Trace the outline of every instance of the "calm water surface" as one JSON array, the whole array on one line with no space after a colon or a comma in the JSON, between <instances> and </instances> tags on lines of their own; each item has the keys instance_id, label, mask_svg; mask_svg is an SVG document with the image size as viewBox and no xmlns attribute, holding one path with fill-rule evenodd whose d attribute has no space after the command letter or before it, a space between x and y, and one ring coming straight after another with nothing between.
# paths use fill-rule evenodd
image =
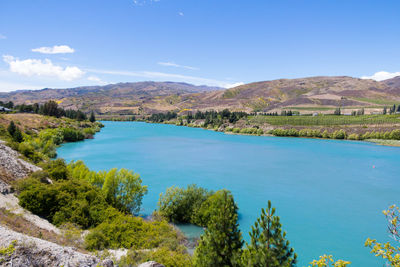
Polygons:
<instances>
[{"instance_id":1,"label":"calm water surface","mask_svg":"<svg viewBox=\"0 0 400 267\"><path fill-rule=\"evenodd\" d=\"M388 147L359 142L327 140L229 135L201 129L134 122L104 122L106 127L91 140L66 144L58 149L58 155L68 161L75 160L83 160L93 170L103 170L115 167L131 169L140 174L144 184L149 186L149 193L144 197L142 213L149 214L155 209L159 195L172 185L183 186L194 183L213 190L225 188L231 190L239 207L241 229L246 240L251 226L259 215L262 207L266 207L269 199L276 208L288 237L299 256L299 266L305 266L313 259L324 254L333 254L335 258L340 258L352 261L352 266L382 266L382 262L376 260L363 245L368 236L387 242L386 223L381 211L393 203L398 203L400 191L400 148Z\"/></svg>"}]
</instances>

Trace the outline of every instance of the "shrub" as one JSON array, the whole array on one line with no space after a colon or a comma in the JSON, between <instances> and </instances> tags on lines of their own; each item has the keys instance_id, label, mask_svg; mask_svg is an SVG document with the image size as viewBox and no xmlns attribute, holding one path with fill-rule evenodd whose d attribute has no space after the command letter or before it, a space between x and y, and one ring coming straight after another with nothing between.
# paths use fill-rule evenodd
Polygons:
<instances>
[{"instance_id":1,"label":"shrub","mask_svg":"<svg viewBox=\"0 0 400 267\"><path fill-rule=\"evenodd\" d=\"M393 130L390 135L390 139L396 140L400 140L400 130L396 129L397 130Z\"/></svg>"},{"instance_id":2,"label":"shrub","mask_svg":"<svg viewBox=\"0 0 400 267\"><path fill-rule=\"evenodd\" d=\"M62 128L61 130L62 132L64 141L68 142L72 142L81 141L84 139L84 135L81 131L73 129L74 128Z\"/></svg>"},{"instance_id":3,"label":"shrub","mask_svg":"<svg viewBox=\"0 0 400 267\"><path fill-rule=\"evenodd\" d=\"M179 237L177 232L165 221L146 222L143 218L126 215L119 213L115 213L115 216L106 220L90 231L90 233L85 238L86 248L90 250L97 250L107 248L112 248L116 249L121 247L131 249L149 249L164 245L174 248L179 247Z\"/></svg>"},{"instance_id":4,"label":"shrub","mask_svg":"<svg viewBox=\"0 0 400 267\"><path fill-rule=\"evenodd\" d=\"M193 218L192 217L196 210L198 210L202 204L212 193L212 192L200 187L198 187L195 185L189 185L186 189L177 187L171 187L166 190L165 194L161 194L158 204L160 214L165 217L168 221L184 223L191 223Z\"/></svg>"},{"instance_id":5,"label":"shrub","mask_svg":"<svg viewBox=\"0 0 400 267\"><path fill-rule=\"evenodd\" d=\"M60 225L66 222L74 223L85 229L96 225L100 223L108 206L103 195L100 190L84 181L72 180L64 180L50 184L45 184L34 178L28 178L20 182L17 189L21 192L18 197L20 202L20 205L33 213L42 217L48 220L56 225Z\"/></svg>"},{"instance_id":6,"label":"shrub","mask_svg":"<svg viewBox=\"0 0 400 267\"><path fill-rule=\"evenodd\" d=\"M68 175L68 173L66 165L64 160L62 159L58 159L56 160L50 161L46 167L47 170L50 178L56 180L63 180L67 179Z\"/></svg>"},{"instance_id":7,"label":"shrub","mask_svg":"<svg viewBox=\"0 0 400 267\"><path fill-rule=\"evenodd\" d=\"M359 140L359 135L354 133L352 135L351 133L348 137L349 140Z\"/></svg>"},{"instance_id":8,"label":"shrub","mask_svg":"<svg viewBox=\"0 0 400 267\"><path fill-rule=\"evenodd\" d=\"M180 246L178 249L174 250L169 249L165 247L161 247L157 249L150 251L145 251L129 250L126 256L121 258L119 262L119 266L137 266L141 263L149 261L155 261L167 267L188 267L192 266L191 258L189 254L186 252L186 248Z\"/></svg>"},{"instance_id":9,"label":"shrub","mask_svg":"<svg viewBox=\"0 0 400 267\"><path fill-rule=\"evenodd\" d=\"M342 130L338 130L333 133L332 136L333 139L346 139L346 135L347 136L345 131L341 129Z\"/></svg>"}]
</instances>

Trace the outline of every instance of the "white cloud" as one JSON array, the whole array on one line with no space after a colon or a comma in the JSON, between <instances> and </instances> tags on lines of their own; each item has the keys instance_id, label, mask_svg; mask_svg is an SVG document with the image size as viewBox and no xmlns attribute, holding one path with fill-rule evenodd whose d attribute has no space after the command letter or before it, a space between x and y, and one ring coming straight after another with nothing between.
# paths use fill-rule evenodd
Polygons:
<instances>
[{"instance_id":1,"label":"white cloud","mask_svg":"<svg viewBox=\"0 0 400 267\"><path fill-rule=\"evenodd\" d=\"M232 88L243 85L245 84L242 82L236 82L238 83L227 84L223 87L228 88Z\"/></svg>"},{"instance_id":2,"label":"white cloud","mask_svg":"<svg viewBox=\"0 0 400 267\"><path fill-rule=\"evenodd\" d=\"M36 52L46 54L61 54L70 53L74 53L75 51L74 49L66 45L60 45L58 46L56 45L52 47L41 47L33 49L31 50L34 52Z\"/></svg>"},{"instance_id":3,"label":"white cloud","mask_svg":"<svg viewBox=\"0 0 400 267\"><path fill-rule=\"evenodd\" d=\"M4 62L8 63L10 71L21 75L28 76L36 76L55 77L61 80L70 81L78 79L82 77L85 73L77 67L73 66L68 66L64 68L60 66L54 65L49 59L41 60L37 59L33 59L19 60L19 59L9 55L3 55Z\"/></svg>"},{"instance_id":4,"label":"white cloud","mask_svg":"<svg viewBox=\"0 0 400 267\"><path fill-rule=\"evenodd\" d=\"M180 16L184 16L184 13L182 12L178 12L179 17Z\"/></svg>"},{"instance_id":5,"label":"white cloud","mask_svg":"<svg viewBox=\"0 0 400 267\"><path fill-rule=\"evenodd\" d=\"M162 0L133 0L134 5L138 5L141 6L147 3L159 2Z\"/></svg>"},{"instance_id":6,"label":"white cloud","mask_svg":"<svg viewBox=\"0 0 400 267\"><path fill-rule=\"evenodd\" d=\"M113 75L127 76L134 77L139 77L149 79L167 80L180 81L190 83L197 85L202 85L217 86L221 87L228 88L232 87L232 85L239 85L243 83L231 83L224 81L217 80L199 77L168 73L157 72L145 71L130 71L110 70L88 69L86 71L94 73Z\"/></svg>"},{"instance_id":7,"label":"white cloud","mask_svg":"<svg viewBox=\"0 0 400 267\"><path fill-rule=\"evenodd\" d=\"M173 62L159 62L156 64L169 67L174 67L187 69L192 70L198 70L198 68L189 66L181 65L177 64Z\"/></svg>"},{"instance_id":8,"label":"white cloud","mask_svg":"<svg viewBox=\"0 0 400 267\"><path fill-rule=\"evenodd\" d=\"M7 37L5 35L1 34L0 35L0 39L7 39Z\"/></svg>"},{"instance_id":9,"label":"white cloud","mask_svg":"<svg viewBox=\"0 0 400 267\"><path fill-rule=\"evenodd\" d=\"M364 76L360 78L363 79L372 79L378 81L382 81L388 79L394 78L395 77L400 76L400 72L393 72L379 71L381 72L377 72L371 76Z\"/></svg>"},{"instance_id":10,"label":"white cloud","mask_svg":"<svg viewBox=\"0 0 400 267\"><path fill-rule=\"evenodd\" d=\"M100 85L103 85L108 83L104 81L103 80L96 76L92 75L93 76L90 76L87 78L88 80L96 83Z\"/></svg>"}]
</instances>

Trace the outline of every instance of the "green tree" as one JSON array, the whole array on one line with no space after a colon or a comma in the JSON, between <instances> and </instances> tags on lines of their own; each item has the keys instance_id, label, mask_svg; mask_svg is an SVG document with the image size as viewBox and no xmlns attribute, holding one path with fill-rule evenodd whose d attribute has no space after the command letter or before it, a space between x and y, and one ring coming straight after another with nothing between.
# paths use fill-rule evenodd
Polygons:
<instances>
[{"instance_id":1,"label":"green tree","mask_svg":"<svg viewBox=\"0 0 400 267\"><path fill-rule=\"evenodd\" d=\"M143 196L147 193L147 186L141 186L142 181L139 175L132 172L126 169L120 169L118 172L117 169L112 169L106 174L104 182L102 189L105 194L107 201L115 207L124 212L129 212L133 214L137 214L140 210L141 205Z\"/></svg>"},{"instance_id":2,"label":"green tree","mask_svg":"<svg viewBox=\"0 0 400 267\"><path fill-rule=\"evenodd\" d=\"M12 136L14 141L20 143L23 141L23 137L22 133L18 127L16 127L14 134Z\"/></svg>"},{"instance_id":3,"label":"green tree","mask_svg":"<svg viewBox=\"0 0 400 267\"><path fill-rule=\"evenodd\" d=\"M342 260L338 260L336 261L334 260L332 255L322 255L324 256L320 256L318 260L314 260L311 262L310 263L312 267L327 267L331 266L338 267L346 267L346 266L351 264L351 262Z\"/></svg>"},{"instance_id":4,"label":"green tree","mask_svg":"<svg viewBox=\"0 0 400 267\"><path fill-rule=\"evenodd\" d=\"M286 238L286 233L281 230L280 218L275 215L275 207L273 209L269 200L267 210L262 209L260 218L258 218L250 233L251 242L243 252L242 259L242 264L245 266L252 266L283 267L289 267L296 266L297 256L294 252L293 248L290 249L289 242Z\"/></svg>"},{"instance_id":5,"label":"green tree","mask_svg":"<svg viewBox=\"0 0 400 267\"><path fill-rule=\"evenodd\" d=\"M16 127L14 121L12 121L8 124L10 125L8 126L7 130L11 137L13 137L14 134L16 130Z\"/></svg>"},{"instance_id":6,"label":"green tree","mask_svg":"<svg viewBox=\"0 0 400 267\"><path fill-rule=\"evenodd\" d=\"M91 122L95 122L96 120L93 110L90 115L89 121Z\"/></svg>"},{"instance_id":7,"label":"green tree","mask_svg":"<svg viewBox=\"0 0 400 267\"><path fill-rule=\"evenodd\" d=\"M239 265L240 254L243 243L237 221L238 221L238 208L231 193L226 190L220 190L215 193L216 201L212 211L211 218L204 233L201 237L199 244L194 253L194 266L204 267L235 266Z\"/></svg>"},{"instance_id":8,"label":"green tree","mask_svg":"<svg viewBox=\"0 0 400 267\"><path fill-rule=\"evenodd\" d=\"M199 223L193 219L202 205L213 193L203 188L199 187L195 185L188 185L187 188L171 187L166 190L165 194L161 194L158 204L160 214L164 217L169 221L173 222L186 223L193 223L197 224Z\"/></svg>"},{"instance_id":9,"label":"green tree","mask_svg":"<svg viewBox=\"0 0 400 267\"><path fill-rule=\"evenodd\" d=\"M40 113L44 115L59 117L60 113L59 111L57 102L51 100L47 102L41 107Z\"/></svg>"},{"instance_id":10,"label":"green tree","mask_svg":"<svg viewBox=\"0 0 400 267\"><path fill-rule=\"evenodd\" d=\"M380 257L387 260L390 264L390 266L396 267L400 266L400 246L393 246L390 242L384 243L385 244L377 242L377 240L368 238L365 243L365 246L371 248L371 253L375 255L376 257ZM388 210L384 210L383 213L386 217L388 222L388 229L391 236L397 243L400 241L400 208L395 205L391 205Z\"/></svg>"},{"instance_id":11,"label":"green tree","mask_svg":"<svg viewBox=\"0 0 400 267\"><path fill-rule=\"evenodd\" d=\"M48 170L49 178L56 180L64 180L68 178L68 174L67 167L64 160L62 159L55 159L57 160L50 161L47 167L45 168Z\"/></svg>"}]
</instances>

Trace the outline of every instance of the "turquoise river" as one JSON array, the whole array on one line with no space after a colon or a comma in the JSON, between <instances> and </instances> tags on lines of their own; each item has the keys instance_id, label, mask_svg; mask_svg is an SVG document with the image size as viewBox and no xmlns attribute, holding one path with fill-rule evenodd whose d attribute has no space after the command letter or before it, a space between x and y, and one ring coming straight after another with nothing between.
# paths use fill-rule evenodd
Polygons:
<instances>
[{"instance_id":1,"label":"turquoise river","mask_svg":"<svg viewBox=\"0 0 400 267\"><path fill-rule=\"evenodd\" d=\"M134 122L104 122L106 127L91 140L75 143L68 143L58 149L58 156L68 161L75 160L82 160L93 170L103 170L113 168L128 168L140 174L144 184L150 188L143 201L142 214L150 214L156 209L159 194L171 186L184 186L195 183L200 186L215 190L226 188L231 190L239 207L239 222L244 238L248 240L248 233L251 226L259 215L262 207L266 207L268 199L276 208L287 236L299 257L299 266L307 266L312 259L324 254L332 254L336 258L350 260L353 266L384 266L363 246L367 236L383 242L389 241L383 209L394 203L398 203L400 194L400 148L380 146L363 142L231 135L207 130L169 125Z\"/></svg>"}]
</instances>

